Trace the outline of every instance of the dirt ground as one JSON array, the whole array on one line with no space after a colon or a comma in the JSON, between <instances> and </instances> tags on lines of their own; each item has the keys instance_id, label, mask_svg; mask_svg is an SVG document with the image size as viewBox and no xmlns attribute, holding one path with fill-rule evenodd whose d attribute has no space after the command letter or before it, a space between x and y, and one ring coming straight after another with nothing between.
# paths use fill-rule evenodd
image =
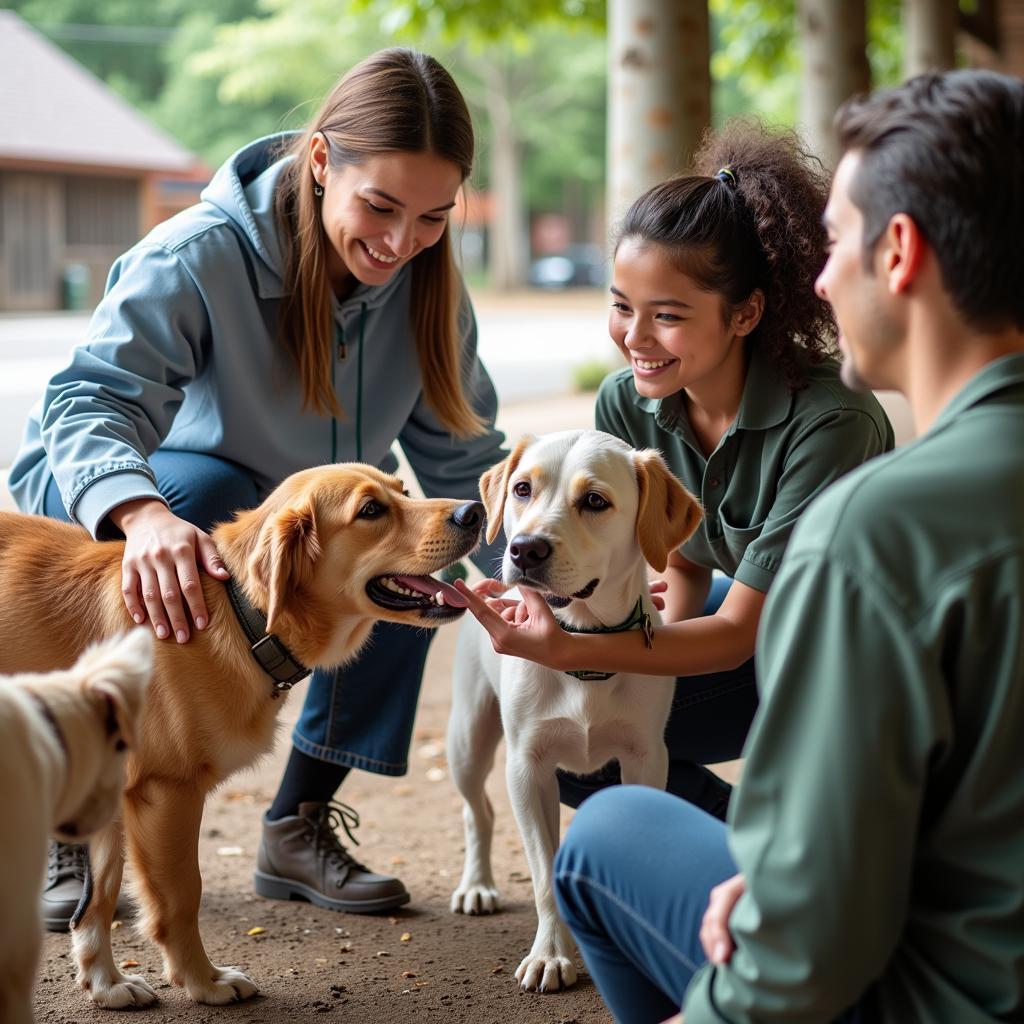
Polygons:
<instances>
[{"instance_id":1,"label":"dirt ground","mask_svg":"<svg viewBox=\"0 0 1024 1024\"><path fill-rule=\"evenodd\" d=\"M159 981L160 1004L141 1013L150 1019L194 1022L235 1021L241 1024L335 1020L364 1024L430 1020L488 1024L596 1024L610 1021L588 976L566 993L546 995L520 994L513 972L530 945L535 919L529 873L505 794L500 764L488 787L496 806L495 875L505 900L502 912L490 917L452 916L447 903L461 871L462 841L461 804L447 773L444 749L452 652L457 626L446 626L432 644L418 715L408 776L397 779L355 772L338 793L362 815L357 855L375 869L401 875L413 897L409 906L389 915L338 914L305 904L268 901L253 894L251 880L261 815L271 799L288 751L287 733L301 706L306 684L293 691L282 714L282 731L274 754L253 771L234 777L208 802L199 849L204 888L200 927L213 962L238 966L260 986L259 997L230 1007L196 1006L178 989ZM113 1012L97 1009L74 987L68 935L49 935L36 994L36 1020L62 1024L109 1021ZM114 959L139 961L129 972L142 974L152 983L161 974L158 950L126 924L114 932ZM247 933L256 926L265 930L254 937Z\"/></svg>"},{"instance_id":2,"label":"dirt ground","mask_svg":"<svg viewBox=\"0 0 1024 1024\"><path fill-rule=\"evenodd\" d=\"M486 918L450 914L448 900L461 872L463 843L460 800L448 775L443 745L449 706L452 655L457 625L439 629L428 660L407 776L393 779L354 771L338 794L362 815L357 856L372 868L401 876L412 894L411 904L392 915L337 914L302 903L268 901L253 894L251 881L262 813L270 802L288 753L290 728L300 710L306 683L298 685L286 702L276 751L255 769L232 778L207 803L199 853L205 888L199 925L213 962L240 967L260 986L257 998L228 1007L197 1006L180 990L160 980L161 964L157 946L138 936L128 922L113 933L115 961L137 960L129 972L142 974L159 989L160 1003L139 1013L140 1019L247 1024L335 1020L358 1024L386 1024L416 1020L487 1024L604 1024L611 1020L585 970L574 988L562 993L541 995L520 992L513 972L531 944L536 921L528 869L505 793L502 762L497 765L488 787L497 812L493 865L503 900L502 912ZM114 1012L97 1009L75 985L68 935L47 935L36 992L36 1020L50 1024L88 1024L115 1019ZM573 396L544 404L541 422L546 430L592 425L592 396ZM503 409L501 425L513 440L538 422L536 405L528 403Z\"/></svg>"},{"instance_id":3,"label":"dirt ground","mask_svg":"<svg viewBox=\"0 0 1024 1024\"><path fill-rule=\"evenodd\" d=\"M305 904L265 900L253 894L251 881L262 816L274 793L289 750L289 731L301 708L306 683L295 688L281 713L281 730L274 753L254 769L231 778L208 802L201 835L200 862L205 887L199 926L212 961L241 968L261 989L255 999L223 1008L192 1004L182 991L162 981L159 951L127 923L113 932L115 961L138 961L127 971L144 975L159 991L160 1003L140 1013L139 1019L207 1024L224 1021L239 1024L294 1024L331 1019L349 1024L396 1024L411 1021L449 1021L453 1024L607 1024L612 1021L581 962L578 984L565 992L540 995L520 992L513 972L531 944L536 923L530 876L505 791L501 753L487 789L495 806L494 869L503 904L494 916L466 917L449 912L449 897L461 874L463 846L461 802L447 773L444 740L450 703L451 668L457 624L439 629L428 659L407 776L393 779L354 771L338 794L362 815L357 857L373 869L402 876L413 897L410 905L391 915L338 914ZM88 1024L115 1019L115 1011L98 1010L75 985L68 935L47 935L36 993L36 1020L48 1024ZM512 441L541 423L545 431L592 425L593 396L581 395L504 407L498 422ZM563 831L573 813L563 807Z\"/></svg>"}]
</instances>

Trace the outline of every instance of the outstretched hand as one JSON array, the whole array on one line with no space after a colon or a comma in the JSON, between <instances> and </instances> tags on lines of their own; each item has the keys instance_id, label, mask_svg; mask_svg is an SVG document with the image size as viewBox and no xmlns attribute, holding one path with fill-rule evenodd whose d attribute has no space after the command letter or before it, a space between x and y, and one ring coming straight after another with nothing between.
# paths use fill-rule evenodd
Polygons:
<instances>
[{"instance_id":1,"label":"outstretched hand","mask_svg":"<svg viewBox=\"0 0 1024 1024\"><path fill-rule=\"evenodd\" d=\"M523 587L519 601L491 595L504 592L505 588L497 580L485 580L471 588L462 581L456 581L454 586L466 598L469 610L478 620L490 636L493 648L498 653L530 660L557 670L562 670L566 667L566 658L571 637L564 632L545 601L536 591Z\"/></svg>"}]
</instances>

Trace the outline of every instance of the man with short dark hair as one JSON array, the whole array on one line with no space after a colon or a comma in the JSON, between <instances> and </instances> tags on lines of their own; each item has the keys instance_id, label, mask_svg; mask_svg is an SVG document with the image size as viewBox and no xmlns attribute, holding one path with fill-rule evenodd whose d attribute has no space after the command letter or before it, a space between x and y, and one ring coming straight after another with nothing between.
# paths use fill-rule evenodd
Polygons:
<instances>
[{"instance_id":1,"label":"man with short dark hair","mask_svg":"<svg viewBox=\"0 0 1024 1024\"><path fill-rule=\"evenodd\" d=\"M555 863L558 899L597 984L620 1021L659 1021L684 1006L686 1024L855 1021L891 1024L976 1024L1024 1020L1024 237L1024 82L986 71L921 76L892 91L852 102L836 118L845 155L837 170L825 219L832 246L816 288L835 309L848 382L904 392L912 409L919 440L873 460L834 485L803 514L765 608L757 648L762 694L729 829L682 801L638 786L602 791L581 807Z\"/></svg>"}]
</instances>

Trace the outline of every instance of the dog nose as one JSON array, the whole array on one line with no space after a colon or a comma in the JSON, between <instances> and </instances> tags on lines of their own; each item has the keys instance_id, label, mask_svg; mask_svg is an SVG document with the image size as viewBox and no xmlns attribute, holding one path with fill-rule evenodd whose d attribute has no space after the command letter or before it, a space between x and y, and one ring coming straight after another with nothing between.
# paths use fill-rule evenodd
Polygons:
<instances>
[{"instance_id":1,"label":"dog nose","mask_svg":"<svg viewBox=\"0 0 1024 1024\"><path fill-rule=\"evenodd\" d=\"M513 538L509 545L509 555L514 565L524 572L541 564L550 556L552 549L550 543L541 537L523 534Z\"/></svg>"},{"instance_id":2,"label":"dog nose","mask_svg":"<svg viewBox=\"0 0 1024 1024\"><path fill-rule=\"evenodd\" d=\"M458 506L453 512L451 518L456 525L464 529L478 531L483 523L484 515L484 507L480 501L471 501Z\"/></svg>"}]
</instances>

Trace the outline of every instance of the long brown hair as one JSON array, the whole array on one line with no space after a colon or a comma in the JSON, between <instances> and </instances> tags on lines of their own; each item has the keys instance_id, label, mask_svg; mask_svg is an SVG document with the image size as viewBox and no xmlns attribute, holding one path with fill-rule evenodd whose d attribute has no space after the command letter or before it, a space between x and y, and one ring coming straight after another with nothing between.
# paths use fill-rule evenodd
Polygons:
<instances>
[{"instance_id":1,"label":"long brown hair","mask_svg":"<svg viewBox=\"0 0 1024 1024\"><path fill-rule=\"evenodd\" d=\"M473 167L474 139L470 116L462 95L448 72L432 57L404 48L391 48L369 56L345 74L328 95L316 117L286 150L293 158L284 172L275 201L285 249L284 296L278 326L279 338L299 369L305 406L326 415L341 415L333 384L333 354L334 334L326 252L330 244L323 227L307 158L314 133L326 136L332 166L357 165L373 155L389 152L429 152L458 165L464 182ZM446 429L461 436L479 435L485 429L463 389L461 332L457 323L463 287L453 259L448 225L438 242L413 258L411 316L425 399Z\"/></svg>"}]
</instances>

